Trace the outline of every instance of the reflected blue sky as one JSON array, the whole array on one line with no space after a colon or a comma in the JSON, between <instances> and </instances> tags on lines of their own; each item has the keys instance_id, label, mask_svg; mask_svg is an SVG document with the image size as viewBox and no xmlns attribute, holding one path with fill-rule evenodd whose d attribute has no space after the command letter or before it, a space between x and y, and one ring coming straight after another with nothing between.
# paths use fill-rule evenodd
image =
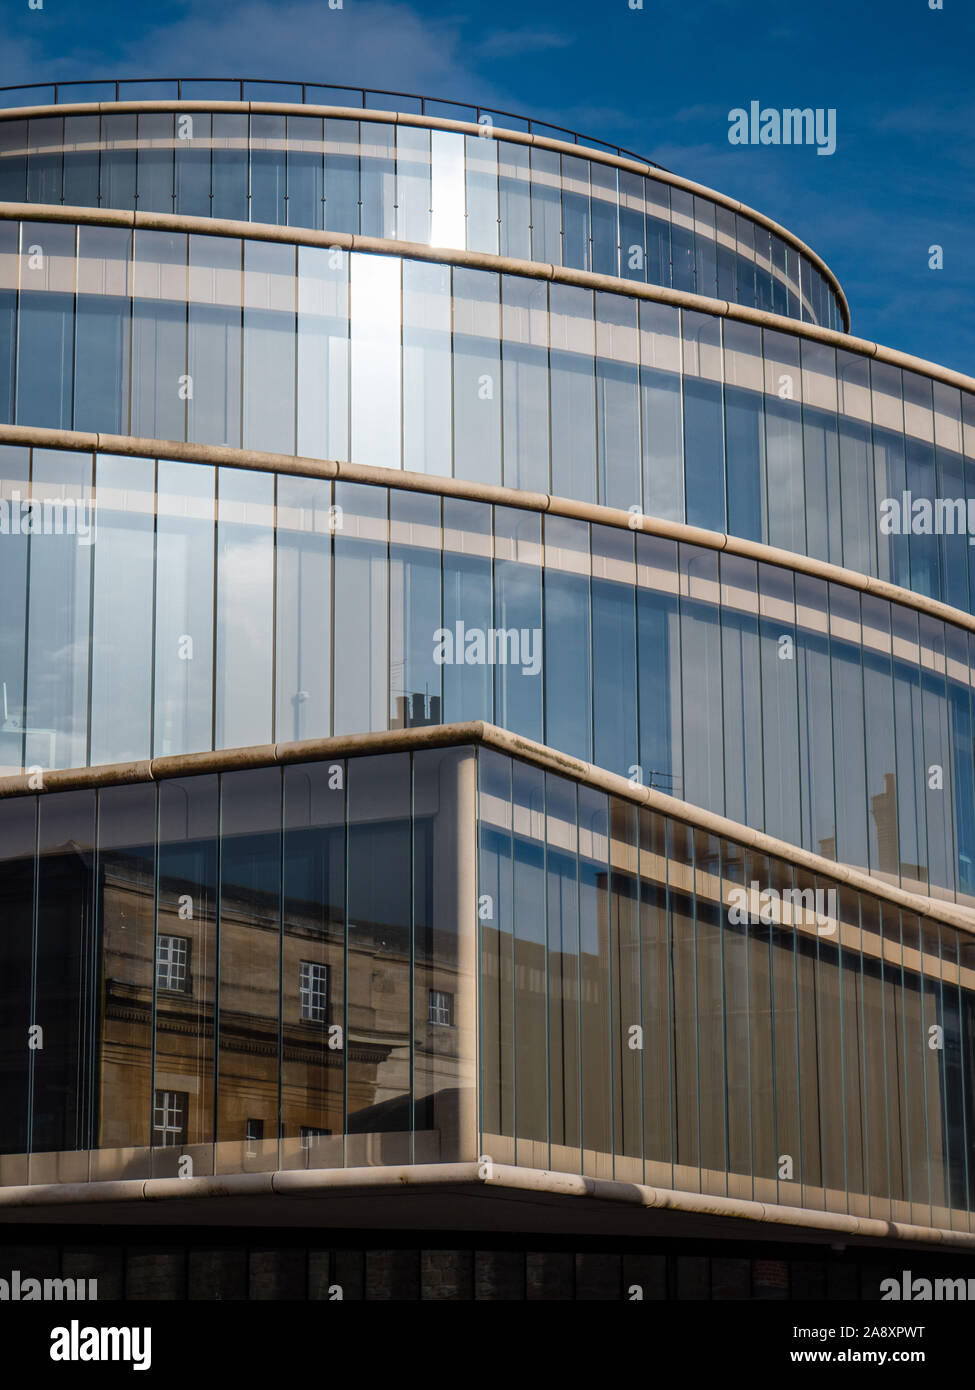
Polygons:
<instances>
[{"instance_id":1,"label":"reflected blue sky","mask_svg":"<svg viewBox=\"0 0 975 1390\"><path fill-rule=\"evenodd\" d=\"M632 0L595 4L538 0L529 10L512 0L460 11L448 1L344 0L339 10L320 0L184 3L134 7L120 1L64 7L47 0L44 8L8 7L0 56L0 83L112 76L246 76L387 87L521 111L626 146L763 210L815 246L841 279L851 302L854 333L975 373L975 268L972 245L975 94L970 79L975 48L975 11L956 0L932 11L927 0L876 0L855 6L835 0L786 7L771 0L693 0L681 5ZM837 150L825 158L812 147L732 146L727 113L754 100L769 108L810 107L836 110ZM928 268L931 245L944 247L944 269Z\"/></svg>"}]
</instances>

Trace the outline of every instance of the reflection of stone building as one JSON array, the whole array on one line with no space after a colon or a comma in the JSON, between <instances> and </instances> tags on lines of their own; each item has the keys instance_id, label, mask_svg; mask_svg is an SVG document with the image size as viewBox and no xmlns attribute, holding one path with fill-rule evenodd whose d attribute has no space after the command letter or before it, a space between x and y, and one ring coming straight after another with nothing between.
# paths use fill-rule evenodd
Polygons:
<instances>
[{"instance_id":1,"label":"reflection of stone building","mask_svg":"<svg viewBox=\"0 0 975 1390\"><path fill-rule=\"evenodd\" d=\"M450 755L442 788L435 780L418 788L413 822L385 821L371 825L356 853L372 861L378 851L385 872L359 882L358 901L387 909L395 896L406 905L406 919L346 919L340 870L346 851L345 833L326 827L315 833L315 868L338 885L336 900L312 902L277 893L227 881L230 846L223 848L223 882L160 875L154 937L154 867L152 850L108 851L100 856L97 904L99 978L92 1046L93 1137L101 1171L132 1177L146 1170L146 1148L157 1150L152 1172L176 1172L180 1153L191 1153L194 1172L273 1169L281 1158L286 1168L382 1161L438 1161L456 1147L464 1110L460 1093L470 1085L468 970L457 955L457 830L444 819L438 798L454 796ZM66 847L56 857L71 902L85 901L91 891L92 856ZM182 847L193 863L214 865L212 846ZM298 880L306 845L284 861ZM79 1096L88 1096L87 1068L76 1077Z\"/></svg>"}]
</instances>

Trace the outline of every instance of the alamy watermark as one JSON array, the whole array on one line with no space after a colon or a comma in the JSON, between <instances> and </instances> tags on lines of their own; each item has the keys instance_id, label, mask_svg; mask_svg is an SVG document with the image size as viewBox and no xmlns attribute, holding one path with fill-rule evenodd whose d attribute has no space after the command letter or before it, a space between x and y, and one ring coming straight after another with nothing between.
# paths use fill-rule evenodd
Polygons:
<instances>
[{"instance_id":1,"label":"alamy watermark","mask_svg":"<svg viewBox=\"0 0 975 1390\"><path fill-rule=\"evenodd\" d=\"M967 535L969 545L975 544L975 499L955 498L915 498L910 491L904 491L897 497L884 497L879 504L879 532L884 535Z\"/></svg>"},{"instance_id":2,"label":"alamy watermark","mask_svg":"<svg viewBox=\"0 0 975 1390\"><path fill-rule=\"evenodd\" d=\"M773 108L762 108L759 101L753 99L747 108L735 108L728 112L729 127L728 140L733 145L816 145L817 155L831 155L836 151L836 108L786 108L780 111Z\"/></svg>"},{"instance_id":3,"label":"alamy watermark","mask_svg":"<svg viewBox=\"0 0 975 1390\"><path fill-rule=\"evenodd\" d=\"M49 1278L24 1277L19 1269L13 1269L6 1278L0 1277L0 1301L97 1301L97 1279Z\"/></svg>"},{"instance_id":4,"label":"alamy watermark","mask_svg":"<svg viewBox=\"0 0 975 1390\"><path fill-rule=\"evenodd\" d=\"M525 675L536 676L540 673L542 661L542 628L469 628L459 619L452 628L438 628L433 635L433 659L436 665L505 665L520 666Z\"/></svg>"},{"instance_id":5,"label":"alamy watermark","mask_svg":"<svg viewBox=\"0 0 975 1390\"><path fill-rule=\"evenodd\" d=\"M19 491L13 490L8 498L0 498L0 536L74 536L79 545L92 546L96 539L96 510L94 500L89 498L24 498Z\"/></svg>"},{"instance_id":6,"label":"alamy watermark","mask_svg":"<svg viewBox=\"0 0 975 1390\"><path fill-rule=\"evenodd\" d=\"M815 926L819 935L835 934L838 917L837 889L789 889L761 888L758 881L752 881L748 886L733 886L729 895L728 918L731 925L762 925L769 926L782 921L781 907L791 906L795 923L802 926Z\"/></svg>"}]
</instances>

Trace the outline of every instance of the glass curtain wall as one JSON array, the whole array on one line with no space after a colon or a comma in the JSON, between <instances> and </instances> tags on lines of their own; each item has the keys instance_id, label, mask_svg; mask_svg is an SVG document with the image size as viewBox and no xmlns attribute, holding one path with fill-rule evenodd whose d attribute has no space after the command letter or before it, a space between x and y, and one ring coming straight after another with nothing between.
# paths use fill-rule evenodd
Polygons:
<instances>
[{"instance_id":1,"label":"glass curtain wall","mask_svg":"<svg viewBox=\"0 0 975 1390\"><path fill-rule=\"evenodd\" d=\"M0 800L0 900L5 906L3 1028L10 1039L30 1021L35 1045L10 1044L0 1078L10 1120L0 1139L0 1179L3 1183L73 1181L402 1162L440 1162L473 1156L475 765L472 749L461 747L277 766Z\"/></svg>"}]
</instances>

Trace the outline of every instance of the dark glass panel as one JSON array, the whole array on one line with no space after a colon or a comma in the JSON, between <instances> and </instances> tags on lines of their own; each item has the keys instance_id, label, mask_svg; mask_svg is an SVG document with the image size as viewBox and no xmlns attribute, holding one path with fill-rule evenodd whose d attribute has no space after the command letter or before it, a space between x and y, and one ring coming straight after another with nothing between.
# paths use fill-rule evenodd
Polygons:
<instances>
[{"instance_id":1,"label":"dark glass panel","mask_svg":"<svg viewBox=\"0 0 975 1390\"><path fill-rule=\"evenodd\" d=\"M343 1160L344 1094L348 1050L345 1041L346 764L341 760L285 767L284 776L283 913L282 977L282 1116L283 1162L286 1167L340 1166Z\"/></svg>"},{"instance_id":2,"label":"dark glass panel","mask_svg":"<svg viewBox=\"0 0 975 1390\"><path fill-rule=\"evenodd\" d=\"M98 797L95 963L98 1010L94 1046L93 1147L105 1149L149 1148L155 932L156 787L150 783L101 788ZM100 1170L107 1177L149 1176L145 1158L118 1155Z\"/></svg>"},{"instance_id":3,"label":"dark glass panel","mask_svg":"<svg viewBox=\"0 0 975 1390\"><path fill-rule=\"evenodd\" d=\"M412 879L414 848L411 842L411 786L409 754L351 759L348 768L348 884L347 1041L351 1058L347 1082L347 1162L352 1165L410 1161L413 1108L411 1068L412 984Z\"/></svg>"},{"instance_id":4,"label":"dark glass panel","mask_svg":"<svg viewBox=\"0 0 975 1390\"><path fill-rule=\"evenodd\" d=\"M219 981L217 1123L216 1171L277 1168L279 1119L281 902L281 818L282 772L278 766L223 774L221 781L221 845L219 919ZM254 1119L260 1123L262 1138L255 1138Z\"/></svg>"},{"instance_id":5,"label":"dark glass panel","mask_svg":"<svg viewBox=\"0 0 975 1390\"><path fill-rule=\"evenodd\" d=\"M31 1062L32 970L36 797L23 797L0 801L0 990L0 1103L5 1120L0 1135L0 1154L25 1154L28 1148L29 1118L29 1078ZM19 1180L26 1180L25 1170Z\"/></svg>"},{"instance_id":6,"label":"dark glass panel","mask_svg":"<svg viewBox=\"0 0 975 1390\"><path fill-rule=\"evenodd\" d=\"M89 1148L95 1031L92 968L94 885L95 791L75 791L40 800L39 810L36 969L32 1023L43 1029L43 1046L33 1051L32 1111L32 1152L38 1155ZM32 1179L39 1182L88 1178L87 1158L80 1168L50 1159L33 1165Z\"/></svg>"},{"instance_id":7,"label":"dark glass panel","mask_svg":"<svg viewBox=\"0 0 975 1390\"><path fill-rule=\"evenodd\" d=\"M156 1150L173 1151L153 1154L153 1174L175 1175L177 1156L184 1148L212 1144L214 1137L218 863L218 780L215 775L159 782L159 832L155 988L154 1100L151 1143ZM192 1154L195 1172L212 1172L212 1153L200 1150ZM168 1106L160 1091L171 1096ZM186 1098L180 1115L180 1097Z\"/></svg>"}]
</instances>

